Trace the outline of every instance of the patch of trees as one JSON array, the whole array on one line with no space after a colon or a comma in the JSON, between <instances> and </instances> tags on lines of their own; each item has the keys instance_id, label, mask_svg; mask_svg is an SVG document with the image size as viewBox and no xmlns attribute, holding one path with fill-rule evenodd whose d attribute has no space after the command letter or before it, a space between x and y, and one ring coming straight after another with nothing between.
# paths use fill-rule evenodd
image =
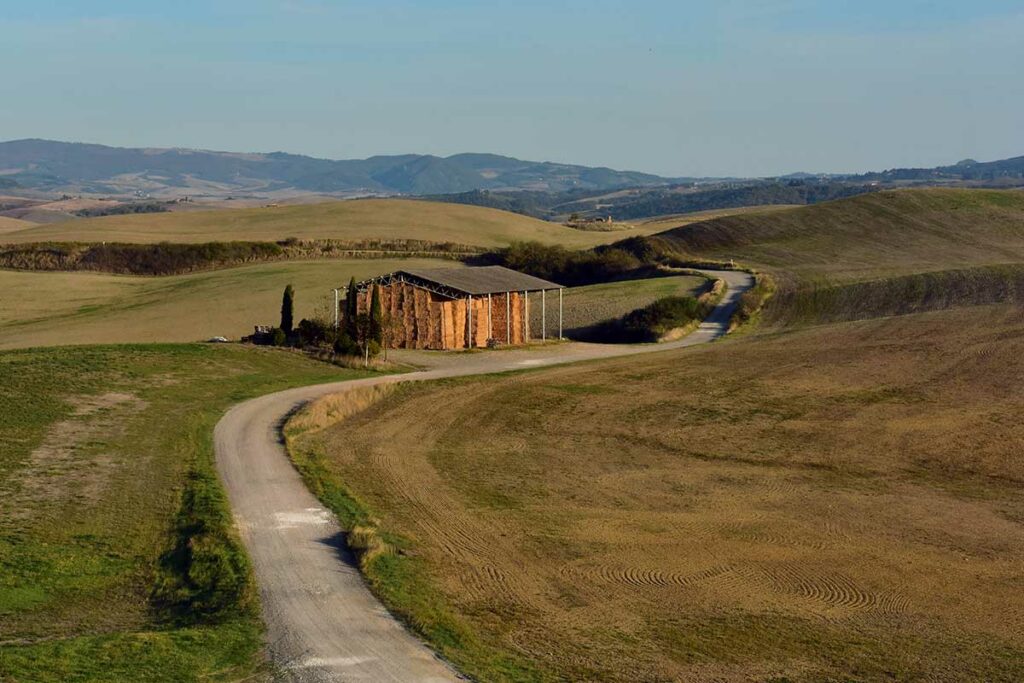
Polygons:
<instances>
[{"instance_id":1,"label":"patch of trees","mask_svg":"<svg viewBox=\"0 0 1024 683\"><path fill-rule=\"evenodd\" d=\"M475 265L500 265L568 286L579 286L652 276L659 265L683 265L683 258L663 240L651 237L632 237L615 243L584 251L574 251L558 245L548 245L533 241L513 243L507 247L470 260Z\"/></svg>"},{"instance_id":2,"label":"patch of trees","mask_svg":"<svg viewBox=\"0 0 1024 683\"><path fill-rule=\"evenodd\" d=\"M84 270L137 275L171 275L254 261L268 260L281 257L283 253L281 246L266 242L212 242L199 244L131 244L109 243L100 244L56 243L11 244L0 247L0 267L29 270Z\"/></svg>"},{"instance_id":3,"label":"patch of trees","mask_svg":"<svg viewBox=\"0 0 1024 683\"><path fill-rule=\"evenodd\" d=\"M81 255L79 260L84 269L109 272L148 275L162 275L175 274L241 262L265 260L281 255L281 248L273 243L255 242L211 242L199 244L175 244L171 243L147 244L90 244Z\"/></svg>"},{"instance_id":4,"label":"patch of trees","mask_svg":"<svg viewBox=\"0 0 1024 683\"><path fill-rule=\"evenodd\" d=\"M171 275L262 261L286 259L341 258L381 258L398 254L409 257L428 257L458 260L481 253L481 248L447 242L432 242L417 240L303 240L288 238L275 242L213 242L198 244L161 243L149 244L55 242L0 245L0 267L23 270L62 271L83 270L142 275Z\"/></svg>"},{"instance_id":5,"label":"patch of trees","mask_svg":"<svg viewBox=\"0 0 1024 683\"><path fill-rule=\"evenodd\" d=\"M358 292L356 283L353 277L348 286L345 299L341 303L340 310L335 311L333 302L322 302L311 317L302 319L295 325L294 318L295 290L290 284L283 291L279 326L260 329L246 340L257 344L297 348L312 352L325 353L333 356L360 357L365 365L382 353L395 329L395 324L383 310L379 286L373 285L368 310L360 311L358 307Z\"/></svg>"},{"instance_id":6,"label":"patch of trees","mask_svg":"<svg viewBox=\"0 0 1024 683\"><path fill-rule=\"evenodd\" d=\"M168 202L129 202L108 206L102 206L86 208L74 212L75 215L81 217L95 217L117 215L126 215L169 212Z\"/></svg>"}]
</instances>

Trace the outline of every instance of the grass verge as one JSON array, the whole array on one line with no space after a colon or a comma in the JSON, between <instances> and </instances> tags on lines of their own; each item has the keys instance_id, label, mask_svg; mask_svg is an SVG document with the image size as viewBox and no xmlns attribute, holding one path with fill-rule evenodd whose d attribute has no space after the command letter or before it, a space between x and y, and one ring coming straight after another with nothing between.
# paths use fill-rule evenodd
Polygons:
<instances>
[{"instance_id":1,"label":"grass verge","mask_svg":"<svg viewBox=\"0 0 1024 683\"><path fill-rule=\"evenodd\" d=\"M233 531L230 513L214 470L212 430L226 407L241 400L292 386L361 376L293 354L234 346L138 345L32 349L0 353L0 410L4 415L0 436L0 681L234 681L261 671L261 629L248 562Z\"/></svg>"}]
</instances>

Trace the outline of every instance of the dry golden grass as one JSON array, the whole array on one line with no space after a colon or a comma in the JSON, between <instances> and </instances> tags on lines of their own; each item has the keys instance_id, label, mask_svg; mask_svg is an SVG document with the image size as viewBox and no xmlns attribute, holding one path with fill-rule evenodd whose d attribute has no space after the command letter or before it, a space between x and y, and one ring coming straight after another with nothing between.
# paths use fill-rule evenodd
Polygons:
<instances>
[{"instance_id":1,"label":"dry golden grass","mask_svg":"<svg viewBox=\"0 0 1024 683\"><path fill-rule=\"evenodd\" d=\"M749 214L762 214L791 209L800 207L792 205L760 205L758 206L710 210L690 213L659 216L633 221L638 228L649 234L660 232L683 226L724 217Z\"/></svg>"},{"instance_id":2,"label":"dry golden grass","mask_svg":"<svg viewBox=\"0 0 1024 683\"><path fill-rule=\"evenodd\" d=\"M1024 676L1024 459L1024 396L1024 312L1005 304L753 336L706 347L499 378L463 380L403 389L344 423L305 438L327 456L330 470L405 549L406 561L425 573L440 602L483 640L532 664L543 679L729 681L768 680L1021 680ZM514 679L487 659L470 660L465 669L484 680Z\"/></svg>"},{"instance_id":3,"label":"dry golden grass","mask_svg":"<svg viewBox=\"0 0 1024 683\"><path fill-rule=\"evenodd\" d=\"M2 216L0 216L0 235L4 235L8 233L26 229L33 227L35 224L29 221Z\"/></svg>"},{"instance_id":4,"label":"dry golden grass","mask_svg":"<svg viewBox=\"0 0 1024 683\"><path fill-rule=\"evenodd\" d=\"M220 335L235 338L252 333L254 324L278 324L282 291L288 283L296 288L296 320L313 315L317 308L329 304L332 288L346 286L350 277L361 279L400 268L454 267L458 262L421 259L389 260L361 259L326 261L269 263L216 271L155 278L86 273L53 273L0 271L0 348L97 343L197 341Z\"/></svg>"},{"instance_id":5,"label":"dry golden grass","mask_svg":"<svg viewBox=\"0 0 1024 683\"><path fill-rule=\"evenodd\" d=\"M640 232L590 233L512 213L481 207L401 199L369 199L274 207L140 214L82 219L35 227L6 234L3 239L8 242L64 241L150 243L163 241L185 243L240 240L271 241L294 237L306 239L414 239L430 241L443 241L482 246L501 246L517 240L534 240L582 248L617 240Z\"/></svg>"},{"instance_id":6,"label":"dry golden grass","mask_svg":"<svg viewBox=\"0 0 1024 683\"><path fill-rule=\"evenodd\" d=\"M783 271L806 282L846 282L971 266L1024 262L1024 191L930 189L881 192L805 207L768 213L737 215L696 223L661 234L684 250L719 259L732 258L773 270Z\"/></svg>"}]
</instances>

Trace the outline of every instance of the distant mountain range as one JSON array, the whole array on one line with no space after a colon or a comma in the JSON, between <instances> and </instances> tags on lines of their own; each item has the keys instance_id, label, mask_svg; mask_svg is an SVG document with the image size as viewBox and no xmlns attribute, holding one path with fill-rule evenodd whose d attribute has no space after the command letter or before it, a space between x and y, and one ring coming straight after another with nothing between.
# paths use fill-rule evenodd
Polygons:
<instances>
[{"instance_id":1,"label":"distant mountain range","mask_svg":"<svg viewBox=\"0 0 1024 683\"><path fill-rule=\"evenodd\" d=\"M527 161L491 154L462 154L446 157L419 155L377 156L360 160L330 160L284 153L237 153L184 149L123 148L35 139L0 142L0 188L19 188L51 192L168 197L186 194L197 196L269 196L308 193L343 195L420 195L457 193L475 190L528 190L558 192L573 189L600 190L627 186L637 187L663 185L689 180L680 178L664 178L651 174L546 162Z\"/></svg>"},{"instance_id":2,"label":"distant mountain range","mask_svg":"<svg viewBox=\"0 0 1024 683\"><path fill-rule=\"evenodd\" d=\"M100 145L28 139L0 143L0 194L88 195L126 199L136 198L173 199L188 196L195 198L273 199L315 194L339 197L398 195L421 197L438 201L480 205L560 221L572 215L632 220L649 216L756 205L813 203L889 188L937 185L1024 187L1024 157L988 162L965 160L948 167L896 169L862 174L828 174L796 173L775 178L669 178L643 173L547 162L526 161L500 155L467 153L446 157L427 155L377 156L360 160L330 160L283 153L238 153L183 149L118 148Z\"/></svg>"}]
</instances>

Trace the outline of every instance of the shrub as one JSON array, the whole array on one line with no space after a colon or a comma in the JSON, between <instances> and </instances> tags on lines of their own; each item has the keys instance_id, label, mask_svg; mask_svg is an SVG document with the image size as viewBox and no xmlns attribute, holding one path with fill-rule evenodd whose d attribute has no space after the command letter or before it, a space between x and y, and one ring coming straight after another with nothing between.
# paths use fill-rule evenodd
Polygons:
<instances>
[{"instance_id":1,"label":"shrub","mask_svg":"<svg viewBox=\"0 0 1024 683\"><path fill-rule=\"evenodd\" d=\"M471 263L483 265L500 265L568 286L580 286L646 276L659 265L683 265L686 259L666 241L655 237L634 237L586 251L573 251L558 245L547 245L537 242L516 242L507 247L469 260Z\"/></svg>"},{"instance_id":2,"label":"shrub","mask_svg":"<svg viewBox=\"0 0 1024 683\"><path fill-rule=\"evenodd\" d=\"M347 332L343 332L334 343L333 347L336 354L348 356L356 356L360 355L360 350L358 344Z\"/></svg>"},{"instance_id":3,"label":"shrub","mask_svg":"<svg viewBox=\"0 0 1024 683\"><path fill-rule=\"evenodd\" d=\"M301 346L322 346L333 342L335 337L335 331L332 325L322 320L314 319L302 319L297 327L298 339Z\"/></svg>"},{"instance_id":4,"label":"shrub","mask_svg":"<svg viewBox=\"0 0 1024 683\"><path fill-rule=\"evenodd\" d=\"M606 321L593 327L586 336L589 340L610 343L640 343L655 342L669 331L704 319L711 312L713 305L706 301L701 301L692 297L667 297L658 300L647 306L633 311L618 319Z\"/></svg>"},{"instance_id":5,"label":"shrub","mask_svg":"<svg viewBox=\"0 0 1024 683\"><path fill-rule=\"evenodd\" d=\"M285 346L287 343L287 334L280 328L273 328L271 331L271 340L273 346Z\"/></svg>"}]
</instances>

